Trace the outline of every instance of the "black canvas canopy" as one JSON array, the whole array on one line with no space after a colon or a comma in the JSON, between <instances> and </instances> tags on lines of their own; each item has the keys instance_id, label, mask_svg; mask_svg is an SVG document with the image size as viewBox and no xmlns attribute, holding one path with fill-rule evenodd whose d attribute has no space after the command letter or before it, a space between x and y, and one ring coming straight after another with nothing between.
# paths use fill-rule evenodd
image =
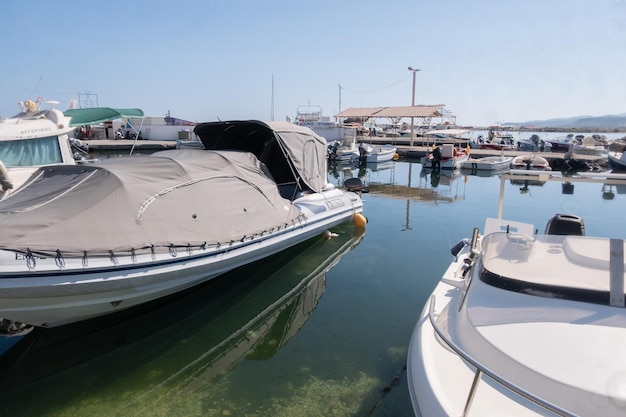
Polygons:
<instances>
[{"instance_id":1,"label":"black canvas canopy","mask_svg":"<svg viewBox=\"0 0 626 417\"><path fill-rule=\"evenodd\" d=\"M320 192L326 183L327 168L326 163L326 140L308 128L284 122L264 122L253 120L246 121L231 121L202 123L197 125L194 131L201 140L205 148L211 150L241 150L251 152L266 165L278 184L297 182L301 188Z\"/></svg>"}]
</instances>

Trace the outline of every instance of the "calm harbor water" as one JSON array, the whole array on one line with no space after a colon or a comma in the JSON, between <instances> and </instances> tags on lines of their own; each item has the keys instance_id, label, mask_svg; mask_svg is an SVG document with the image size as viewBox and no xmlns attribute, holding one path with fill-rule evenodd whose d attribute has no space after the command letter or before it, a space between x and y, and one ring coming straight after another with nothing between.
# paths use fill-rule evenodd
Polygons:
<instances>
[{"instance_id":1,"label":"calm harbor water","mask_svg":"<svg viewBox=\"0 0 626 417\"><path fill-rule=\"evenodd\" d=\"M408 343L421 308L451 259L450 247L482 225L486 216L496 217L500 177L483 177L464 172L435 174L413 160L363 168L331 167L328 180L338 185L351 176L361 176L371 192L363 194L368 222L364 232L349 224L336 228L333 239L316 238L273 257L228 274L196 291L125 315L49 330L34 330L26 335L0 339L0 416L349 416L412 416L404 368ZM505 183L504 217L533 223L541 230L555 212L582 215L589 235L626 238L624 216L626 190L576 183L572 194L557 182L542 185Z\"/></svg>"}]
</instances>

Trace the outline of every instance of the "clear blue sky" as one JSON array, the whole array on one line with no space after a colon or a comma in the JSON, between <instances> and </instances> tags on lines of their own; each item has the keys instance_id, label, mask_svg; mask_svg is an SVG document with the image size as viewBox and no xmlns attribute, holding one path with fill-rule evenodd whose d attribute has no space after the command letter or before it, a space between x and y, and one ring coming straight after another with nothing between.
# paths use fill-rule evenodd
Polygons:
<instances>
[{"instance_id":1,"label":"clear blue sky","mask_svg":"<svg viewBox=\"0 0 626 417\"><path fill-rule=\"evenodd\" d=\"M407 67L421 68L416 77L416 104L443 104L456 115L459 124L484 126L499 122L626 113L626 0L472 0L395 0L381 1L359 0L276 1L266 0L110 0L105 2L93 0L18 1L5 0L0 15L0 32L3 43L0 76L0 116L7 117L19 112L16 102L39 96L59 101L62 111L81 93L97 94L99 106L141 108L148 116L162 116L169 110L174 117L200 121L255 118L270 121L273 101L275 121L294 117L299 105L320 105L327 117L339 112L341 84L341 110L351 107L397 106L411 105L412 76Z\"/></svg>"}]
</instances>

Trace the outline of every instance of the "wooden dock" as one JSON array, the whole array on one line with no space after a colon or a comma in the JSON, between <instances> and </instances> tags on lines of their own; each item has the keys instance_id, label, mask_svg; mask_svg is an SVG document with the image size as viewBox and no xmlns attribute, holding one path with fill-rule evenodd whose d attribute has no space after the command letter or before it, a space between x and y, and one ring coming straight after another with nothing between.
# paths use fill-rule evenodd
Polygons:
<instances>
[{"instance_id":1,"label":"wooden dock","mask_svg":"<svg viewBox=\"0 0 626 417\"><path fill-rule=\"evenodd\" d=\"M176 141L137 140L123 139L117 140L109 139L97 139L84 141L89 147L89 152L98 154L115 153L130 153L131 149L136 153L150 153L170 149L176 149ZM427 143L423 142L424 138L414 138L414 146L410 146L409 137L403 137L391 138L387 137L358 137L357 142L376 144L394 144L397 148L397 152L401 157L409 159L417 159L425 156L431 151L433 142L438 143L450 143L450 139L435 141L431 140ZM470 155L474 157L481 157L502 155L511 156L525 155L531 153L527 151L507 150L503 151L486 149L471 149ZM595 163L602 162L606 157L591 155L574 154L574 159ZM532 152L551 161L560 158L564 158L566 154L559 152ZM467 144L467 141L460 141L458 145Z\"/></svg>"}]
</instances>

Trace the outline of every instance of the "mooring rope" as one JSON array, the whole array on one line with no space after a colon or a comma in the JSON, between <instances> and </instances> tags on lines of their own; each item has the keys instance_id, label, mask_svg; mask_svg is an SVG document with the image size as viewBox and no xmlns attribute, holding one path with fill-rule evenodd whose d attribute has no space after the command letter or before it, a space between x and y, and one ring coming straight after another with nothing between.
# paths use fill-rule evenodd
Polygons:
<instances>
[{"instance_id":1,"label":"mooring rope","mask_svg":"<svg viewBox=\"0 0 626 417\"><path fill-rule=\"evenodd\" d=\"M392 389L402 376L402 375L406 370L406 364L404 364L399 372L395 374L388 384L384 387L382 389L379 396L376 401L364 415L364 417L370 417L383 400Z\"/></svg>"}]
</instances>

